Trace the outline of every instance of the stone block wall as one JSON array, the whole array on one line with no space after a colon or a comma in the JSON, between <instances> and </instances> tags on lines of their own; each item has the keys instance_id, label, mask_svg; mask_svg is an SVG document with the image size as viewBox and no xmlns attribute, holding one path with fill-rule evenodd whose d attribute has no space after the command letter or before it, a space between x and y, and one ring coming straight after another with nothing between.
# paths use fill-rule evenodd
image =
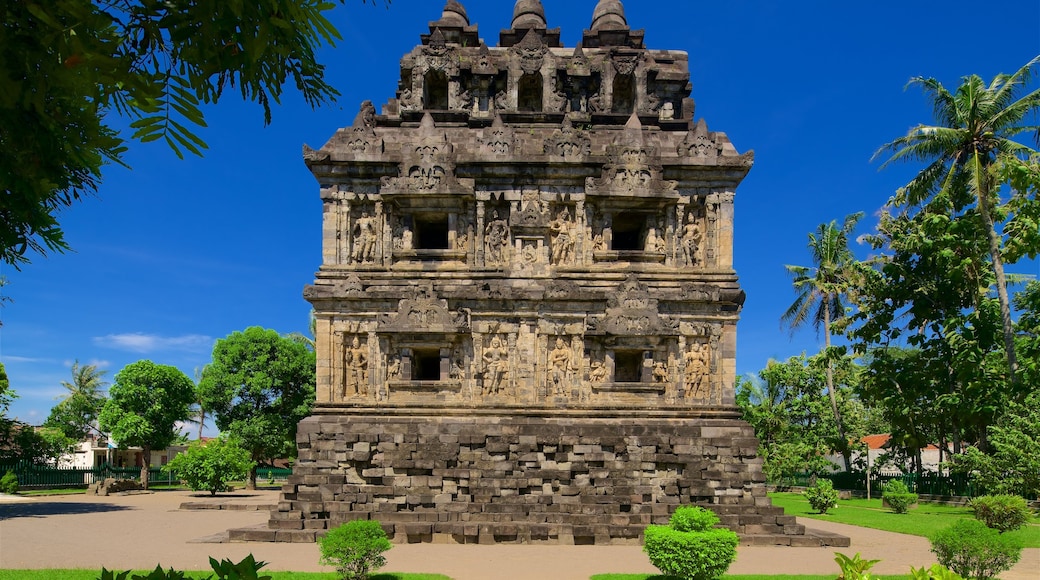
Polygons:
<instances>
[{"instance_id":1,"label":"stone block wall","mask_svg":"<svg viewBox=\"0 0 1040 580\"><path fill-rule=\"evenodd\" d=\"M773 543L776 538L803 534L805 529L768 502L753 430L741 420L722 418L620 418L489 416L395 416L315 415L299 424L299 460L266 530L253 531L251 537L231 538L311 542L321 531L353 519L377 519L397 541L418 542L488 543L492 542L586 544L637 543L648 524L664 524L678 505L698 504L718 512L724 525L760 543Z\"/></svg>"}]
</instances>

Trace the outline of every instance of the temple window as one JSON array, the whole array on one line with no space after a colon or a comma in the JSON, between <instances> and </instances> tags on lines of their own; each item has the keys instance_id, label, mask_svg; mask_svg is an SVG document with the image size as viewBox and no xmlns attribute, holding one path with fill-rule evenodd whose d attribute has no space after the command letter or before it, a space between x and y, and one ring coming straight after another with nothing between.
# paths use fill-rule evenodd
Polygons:
<instances>
[{"instance_id":1,"label":"temple window","mask_svg":"<svg viewBox=\"0 0 1040 580\"><path fill-rule=\"evenodd\" d=\"M541 74L525 74L519 79L518 88L518 110L525 112L535 112L542 111L543 81Z\"/></svg>"},{"instance_id":2,"label":"temple window","mask_svg":"<svg viewBox=\"0 0 1040 580\"><path fill-rule=\"evenodd\" d=\"M444 71L435 70L431 70L426 73L424 80L424 88L423 101L425 109L436 110L446 110L449 108L448 101L449 89L447 76Z\"/></svg>"},{"instance_id":3,"label":"temple window","mask_svg":"<svg viewBox=\"0 0 1040 580\"><path fill-rule=\"evenodd\" d=\"M614 352L614 382L625 383L635 383L642 382L642 378L643 362L645 355L643 351L633 350L629 351L623 350Z\"/></svg>"},{"instance_id":4,"label":"temple window","mask_svg":"<svg viewBox=\"0 0 1040 580\"><path fill-rule=\"evenodd\" d=\"M417 381L437 381L441 380L441 363L440 350L436 348L424 349L426 348L417 348L413 350L412 373L411 379Z\"/></svg>"},{"instance_id":5,"label":"temple window","mask_svg":"<svg viewBox=\"0 0 1040 580\"><path fill-rule=\"evenodd\" d=\"M611 249L615 251L640 251L644 250L646 215L634 213L621 213L614 216L613 221Z\"/></svg>"},{"instance_id":6,"label":"temple window","mask_svg":"<svg viewBox=\"0 0 1040 580\"><path fill-rule=\"evenodd\" d=\"M415 250L444 250L449 249L449 231L448 216L444 214L434 214L430 215L414 215L415 235Z\"/></svg>"},{"instance_id":7,"label":"temple window","mask_svg":"<svg viewBox=\"0 0 1040 580\"><path fill-rule=\"evenodd\" d=\"M634 75L619 75L614 78L612 97L612 113L618 113L629 114L633 113L635 108L636 86Z\"/></svg>"}]
</instances>

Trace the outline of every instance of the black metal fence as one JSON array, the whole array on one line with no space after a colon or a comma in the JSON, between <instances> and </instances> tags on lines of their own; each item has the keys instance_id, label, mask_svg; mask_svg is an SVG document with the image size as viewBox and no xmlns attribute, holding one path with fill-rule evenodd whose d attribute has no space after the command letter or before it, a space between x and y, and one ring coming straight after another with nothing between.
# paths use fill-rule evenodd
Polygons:
<instances>
[{"instance_id":1,"label":"black metal fence","mask_svg":"<svg viewBox=\"0 0 1040 580\"><path fill-rule=\"evenodd\" d=\"M126 467L102 466L91 468L80 468L34 464L30 462L19 462L12 464L0 464L0 476L10 471L15 473L20 488L68 488L85 487L108 478L140 480L141 467ZM165 472L157 467L149 468L149 484L176 484L180 481L175 473Z\"/></svg>"}]
</instances>

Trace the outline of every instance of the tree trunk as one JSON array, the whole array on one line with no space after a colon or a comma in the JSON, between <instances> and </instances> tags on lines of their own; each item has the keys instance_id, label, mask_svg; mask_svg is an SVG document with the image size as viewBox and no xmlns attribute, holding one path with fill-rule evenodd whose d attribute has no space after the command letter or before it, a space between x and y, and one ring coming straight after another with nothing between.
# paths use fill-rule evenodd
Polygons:
<instances>
[{"instance_id":1,"label":"tree trunk","mask_svg":"<svg viewBox=\"0 0 1040 580\"><path fill-rule=\"evenodd\" d=\"M145 490L149 489L149 475L151 455L151 446L146 445L142 447L142 459L143 463L140 476L142 486Z\"/></svg>"},{"instance_id":2,"label":"tree trunk","mask_svg":"<svg viewBox=\"0 0 1040 580\"><path fill-rule=\"evenodd\" d=\"M995 276L1003 329L1005 349L1009 366L1009 376L1012 387L1017 386L1018 362L1014 342L1014 330L1011 317L1010 302L1007 290L1007 284L1000 249L1000 239L996 231L989 205L989 198L988 175L983 175L977 189L979 212L986 227L992 266Z\"/></svg>"},{"instance_id":3,"label":"tree trunk","mask_svg":"<svg viewBox=\"0 0 1040 580\"><path fill-rule=\"evenodd\" d=\"M255 490L256 488L258 464L257 460L254 459L253 465L250 470L246 486L247 490Z\"/></svg>"},{"instance_id":4,"label":"tree trunk","mask_svg":"<svg viewBox=\"0 0 1040 580\"><path fill-rule=\"evenodd\" d=\"M841 451L846 472L851 472L851 455L841 416L838 407L833 381L833 374L832 365L829 355L829 350L831 346L830 312L825 303L824 314L825 341L826 351L826 380L828 393L839 436L842 442ZM823 297L826 300L828 296Z\"/></svg>"}]
</instances>

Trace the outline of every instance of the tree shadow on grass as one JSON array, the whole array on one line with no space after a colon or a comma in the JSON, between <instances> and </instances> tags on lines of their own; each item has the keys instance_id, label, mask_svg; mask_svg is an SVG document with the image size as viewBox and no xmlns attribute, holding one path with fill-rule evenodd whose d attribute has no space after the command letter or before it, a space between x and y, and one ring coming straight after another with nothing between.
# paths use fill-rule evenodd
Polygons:
<instances>
[{"instance_id":1,"label":"tree shadow on grass","mask_svg":"<svg viewBox=\"0 0 1040 580\"><path fill-rule=\"evenodd\" d=\"M39 502L0 505L0 520L19 518L40 518L57 515L77 515L121 511L134 509L133 507L116 505L107 503L50 502L41 501Z\"/></svg>"}]
</instances>

